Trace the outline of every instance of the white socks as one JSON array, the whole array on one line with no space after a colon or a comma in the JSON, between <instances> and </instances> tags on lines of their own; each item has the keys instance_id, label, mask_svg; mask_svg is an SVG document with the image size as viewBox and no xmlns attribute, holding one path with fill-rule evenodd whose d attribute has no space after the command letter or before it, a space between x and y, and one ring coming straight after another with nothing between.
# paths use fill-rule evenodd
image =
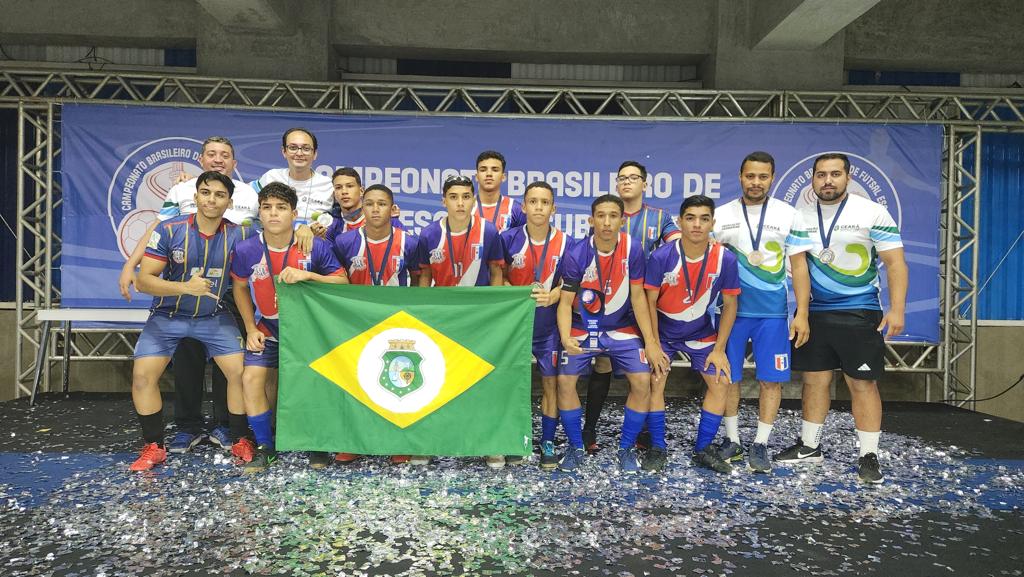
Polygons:
<instances>
[{"instance_id":1,"label":"white socks","mask_svg":"<svg viewBox=\"0 0 1024 577\"><path fill-rule=\"evenodd\" d=\"M880 432L865 432L860 430L856 430L859 443L859 456L862 457L870 453L875 453L877 456Z\"/></svg>"},{"instance_id":2,"label":"white socks","mask_svg":"<svg viewBox=\"0 0 1024 577\"><path fill-rule=\"evenodd\" d=\"M771 432L773 428L773 424L769 424L759 421L757 422L757 431L755 437L754 444L762 444L767 445Z\"/></svg>"},{"instance_id":3,"label":"white socks","mask_svg":"<svg viewBox=\"0 0 1024 577\"><path fill-rule=\"evenodd\" d=\"M812 423L806 420L802 420L801 440L803 445L812 449L817 448L820 444L823 427L823 424Z\"/></svg>"},{"instance_id":4,"label":"white socks","mask_svg":"<svg viewBox=\"0 0 1024 577\"><path fill-rule=\"evenodd\" d=\"M740 442L738 426L738 415L726 416L722 418L722 423L724 426L727 438L731 441L738 444Z\"/></svg>"}]
</instances>

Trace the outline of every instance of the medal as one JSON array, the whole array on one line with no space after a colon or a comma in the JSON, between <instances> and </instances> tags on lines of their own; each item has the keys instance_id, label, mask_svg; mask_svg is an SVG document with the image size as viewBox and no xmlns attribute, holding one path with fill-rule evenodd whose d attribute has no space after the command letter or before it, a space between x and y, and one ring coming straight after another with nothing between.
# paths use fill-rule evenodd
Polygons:
<instances>
[{"instance_id":1,"label":"medal","mask_svg":"<svg viewBox=\"0 0 1024 577\"><path fill-rule=\"evenodd\" d=\"M817 214L819 225L819 233L822 243L823 248L818 254L818 260L822 263L827 265L834 261L836 257L836 253L829 248L831 237L836 225L850 195L846 195L840 204L826 234L824 229L823 218L820 202L816 203Z\"/></svg>"},{"instance_id":2,"label":"medal","mask_svg":"<svg viewBox=\"0 0 1024 577\"><path fill-rule=\"evenodd\" d=\"M767 211L768 200L766 198L762 207L756 233L751 231L747 209L747 205L742 200L740 201L751 242L752 252L747 255L747 261L752 265L756 267L761 265L765 260L765 254L760 251L759 247L762 235L765 218Z\"/></svg>"},{"instance_id":3,"label":"medal","mask_svg":"<svg viewBox=\"0 0 1024 577\"><path fill-rule=\"evenodd\" d=\"M333 222L333 217L330 213L324 212L325 213L320 213L314 216L316 222L325 228L329 227Z\"/></svg>"},{"instance_id":4,"label":"medal","mask_svg":"<svg viewBox=\"0 0 1024 577\"><path fill-rule=\"evenodd\" d=\"M691 285L691 280L689 275L687 258L683 249L681 239L677 241L677 247L679 252L681 265L684 277L687 296L683 302L688 304L692 303L699 293L705 275L711 243L708 243L703 256L701 262L695 285Z\"/></svg>"},{"instance_id":5,"label":"medal","mask_svg":"<svg viewBox=\"0 0 1024 577\"><path fill-rule=\"evenodd\" d=\"M765 256L760 250L755 250L747 255L747 259L750 264L754 266L760 266L765 260Z\"/></svg>"}]
</instances>

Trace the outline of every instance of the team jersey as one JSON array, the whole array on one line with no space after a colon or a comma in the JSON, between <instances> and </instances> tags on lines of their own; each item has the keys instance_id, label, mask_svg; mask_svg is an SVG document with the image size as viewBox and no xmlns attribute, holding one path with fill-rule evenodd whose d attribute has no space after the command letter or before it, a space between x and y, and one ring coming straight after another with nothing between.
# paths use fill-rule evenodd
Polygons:
<instances>
[{"instance_id":1,"label":"team jersey","mask_svg":"<svg viewBox=\"0 0 1024 577\"><path fill-rule=\"evenodd\" d=\"M885 207L866 198L850 193L846 205L834 225L829 247L835 259L827 263L820 260L823 244L818 224L817 201L800 209L812 247L808 257L811 285L811 299L809 310L866 309L880 310L877 253L904 247L898 227ZM820 206L826 234L839 208L838 204Z\"/></svg>"},{"instance_id":2,"label":"team jersey","mask_svg":"<svg viewBox=\"0 0 1024 577\"><path fill-rule=\"evenodd\" d=\"M225 211L224 217L231 222L240 225L249 225L258 220L258 196L251 186L241 181L232 180L235 187L231 197L232 206ZM196 213L195 195L197 190L195 179L175 184L168 192L158 215L159 220L164 221L178 216Z\"/></svg>"},{"instance_id":3,"label":"team jersey","mask_svg":"<svg viewBox=\"0 0 1024 577\"><path fill-rule=\"evenodd\" d=\"M199 274L213 283L210 290L217 298L189 295L154 297L150 310L173 316L201 317L213 315L225 310L220 300L229 289L229 277L232 253L236 243L248 237L250 229L233 224L223 218L216 234L207 237L198 231L194 214L172 218L158 224L151 235L145 251L145 256L167 263L161 277L167 281L186 282L194 275Z\"/></svg>"},{"instance_id":4,"label":"team jersey","mask_svg":"<svg viewBox=\"0 0 1024 577\"><path fill-rule=\"evenodd\" d=\"M623 213L625 219L624 230L631 236L641 242L646 259L658 245L670 242L678 238L681 234L673 218L662 209L643 204L636 213Z\"/></svg>"},{"instance_id":5,"label":"team jersey","mask_svg":"<svg viewBox=\"0 0 1024 577\"><path fill-rule=\"evenodd\" d=\"M611 254L601 254L595 249L593 236L575 243L568 252L563 269L563 280L565 284L578 286L573 302L572 336L580 336L587 333L580 308L585 306L590 313L601 312L598 321L598 329L615 339L638 338L640 334L630 300L630 284L643 284L645 273L645 264L643 252L639 243L625 232L620 232L617 243ZM587 292L604 293L603 311L599 298L587 301Z\"/></svg>"},{"instance_id":6,"label":"team jersey","mask_svg":"<svg viewBox=\"0 0 1024 577\"><path fill-rule=\"evenodd\" d=\"M303 181L294 180L289 176L287 168L277 168L266 171L257 181L252 182L252 187L257 193L266 185L273 182L283 183L295 189L298 196L297 210L296 227L303 224L310 224L313 212L329 212L334 204L333 182L330 178L314 171L311 179Z\"/></svg>"},{"instance_id":7,"label":"team jersey","mask_svg":"<svg viewBox=\"0 0 1024 577\"><path fill-rule=\"evenodd\" d=\"M554 227L550 227L547 243L531 240L524 225L507 230L500 235L507 272L506 278L512 286L528 286L538 282L547 290L560 286L564 256L571 242L570 238ZM557 331L556 318L557 302L545 307L537 307L535 311L534 332L535 339L547 336Z\"/></svg>"},{"instance_id":8,"label":"team jersey","mask_svg":"<svg viewBox=\"0 0 1024 577\"><path fill-rule=\"evenodd\" d=\"M331 211L332 220L329 226L325 228L324 239L333 244L337 238L346 233L364 227L366 220L362 209L357 209L348 215L343 215L339 209ZM403 228L398 217L392 217L392 226L402 229Z\"/></svg>"},{"instance_id":9,"label":"team jersey","mask_svg":"<svg viewBox=\"0 0 1024 577\"><path fill-rule=\"evenodd\" d=\"M498 203L492 204L483 204L478 197L471 214L480 216L495 226L499 233L526 224L526 217L519 203L507 196L499 195Z\"/></svg>"},{"instance_id":10,"label":"team jersey","mask_svg":"<svg viewBox=\"0 0 1024 577\"><path fill-rule=\"evenodd\" d=\"M503 260L501 244L496 228L478 216L472 216L472 226L468 233L471 237L467 242L467 231L452 234L452 247L448 247L446 235L447 217L432 223L421 231L418 252L416 261L421 268L431 271L433 286L488 286L490 282L490 273L489 264L501 264ZM449 252L455 257L453 265Z\"/></svg>"},{"instance_id":11,"label":"team jersey","mask_svg":"<svg viewBox=\"0 0 1024 577\"><path fill-rule=\"evenodd\" d=\"M410 286L410 271L419 271L417 261L418 239L399 228L392 227L391 246L386 239L377 241L366 239L365 228L359 228L338 236L334 243L335 255L348 272L350 284L390 286ZM374 283L371 273L378 275L379 281Z\"/></svg>"},{"instance_id":12,"label":"team jersey","mask_svg":"<svg viewBox=\"0 0 1024 577\"><path fill-rule=\"evenodd\" d=\"M331 246L321 239L313 238L313 246L309 255L304 254L294 245L288 249L274 249L265 247L262 233L237 243L231 267L231 278L249 281L255 305L261 317L257 324L257 328L272 340L277 340L279 333L278 311L275 284L275 278L287 267L309 271L326 276L344 276L345 272L335 257ZM267 257L269 253L270 265L268 268Z\"/></svg>"},{"instance_id":13,"label":"team jersey","mask_svg":"<svg viewBox=\"0 0 1024 577\"><path fill-rule=\"evenodd\" d=\"M765 204L746 206L746 219L741 198L734 200L715 210L714 239L723 244L737 257L742 295L738 304L738 316L764 318L788 316L787 296L786 257L808 251L812 248L803 220L798 211L787 203L769 198ZM748 258L753 251L752 237L756 237L763 206L767 206L758 249L764 260L757 265L752 264Z\"/></svg>"},{"instance_id":14,"label":"team jersey","mask_svg":"<svg viewBox=\"0 0 1024 577\"><path fill-rule=\"evenodd\" d=\"M741 292L736 256L719 243L711 242L707 254L704 275L700 277L703 258L685 260L693 294L690 295L682 268L683 254L679 242L673 242L662 246L655 250L647 264L645 289L660 291L657 301L658 331L661 340L696 340L715 334L715 306L720 294L737 295Z\"/></svg>"}]
</instances>

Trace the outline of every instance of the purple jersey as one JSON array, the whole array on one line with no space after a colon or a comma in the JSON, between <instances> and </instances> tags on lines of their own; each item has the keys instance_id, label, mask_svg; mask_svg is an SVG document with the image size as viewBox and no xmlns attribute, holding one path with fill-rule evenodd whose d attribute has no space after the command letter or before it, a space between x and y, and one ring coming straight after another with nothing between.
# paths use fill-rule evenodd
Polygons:
<instances>
[{"instance_id":1,"label":"purple jersey","mask_svg":"<svg viewBox=\"0 0 1024 577\"><path fill-rule=\"evenodd\" d=\"M417 260L418 239L396 227L392 227L390 246L388 239L377 241L366 239L364 227L342 234L335 241L334 247L336 256L348 272L350 284L389 286L410 286L410 271L419 271Z\"/></svg>"},{"instance_id":2,"label":"purple jersey","mask_svg":"<svg viewBox=\"0 0 1024 577\"><path fill-rule=\"evenodd\" d=\"M580 307L585 307L589 314L599 314L598 330L608 332L615 339L636 338L640 336L630 298L630 285L642 284L644 280L645 266L642 247L640 243L624 232L620 232L616 246L610 254L599 254L594 245L593 235L574 244L566 258L563 273L564 282L568 285L579 285L573 303L573 336L581 336L587 333ZM603 308L601 302L602 298L596 293L603 293Z\"/></svg>"},{"instance_id":3,"label":"purple jersey","mask_svg":"<svg viewBox=\"0 0 1024 577\"><path fill-rule=\"evenodd\" d=\"M447 217L432 223L421 231L417 261L422 269L429 269L434 286L488 286L490 282L490 264L502 264L503 258L501 245L496 228L478 216L473 216L471 229L452 234L452 246L449 247L446 233Z\"/></svg>"},{"instance_id":4,"label":"purple jersey","mask_svg":"<svg viewBox=\"0 0 1024 577\"><path fill-rule=\"evenodd\" d=\"M214 235L207 236L200 233L195 223L196 215L192 214L168 219L158 224L148 241L145 256L167 263L161 277L167 281L186 282L197 273L212 282L210 290L217 298L184 294L174 296L154 297L150 309L171 316L181 315L191 317L209 316L225 310L221 303L221 298L228 289L231 255L236 243L247 237L250 229L240 227L224 219Z\"/></svg>"},{"instance_id":5,"label":"purple jersey","mask_svg":"<svg viewBox=\"0 0 1024 577\"><path fill-rule=\"evenodd\" d=\"M738 266L736 256L721 244L712 242L709 246L705 263L700 259L686 259L687 273L683 274L680 242L672 242L655 249L647 263L645 289L660 291L657 303L659 337L663 340L695 340L715 334L715 306L720 294L736 295L740 293ZM691 283L687 288L687 274Z\"/></svg>"},{"instance_id":6,"label":"purple jersey","mask_svg":"<svg viewBox=\"0 0 1024 577\"><path fill-rule=\"evenodd\" d=\"M538 282L548 290L561 285L563 259L572 239L553 227L550 228L547 242L537 242L530 240L525 225L507 230L500 235L506 264L506 278L512 286L528 286ZM544 338L553 333L557 333L556 316L557 302L549 306L536 308L534 326L534 339Z\"/></svg>"},{"instance_id":7,"label":"purple jersey","mask_svg":"<svg viewBox=\"0 0 1024 577\"><path fill-rule=\"evenodd\" d=\"M267 249L260 234L237 244L231 267L231 276L238 280L247 280L251 286L255 305L261 317L257 328L270 338L276 339L279 333L278 314L275 279L285 267L289 267L309 271L326 276L336 276L345 274L336 258L330 245L321 239L315 237L310 255L305 255L294 245L285 250ZM270 259L269 264L266 257L269 253Z\"/></svg>"}]
</instances>

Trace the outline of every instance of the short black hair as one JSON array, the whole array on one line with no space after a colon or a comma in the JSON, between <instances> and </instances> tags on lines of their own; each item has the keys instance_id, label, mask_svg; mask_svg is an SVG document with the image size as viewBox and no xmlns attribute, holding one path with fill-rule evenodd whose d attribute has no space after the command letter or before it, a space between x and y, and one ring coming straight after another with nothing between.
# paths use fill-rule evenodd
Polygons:
<instances>
[{"instance_id":1,"label":"short black hair","mask_svg":"<svg viewBox=\"0 0 1024 577\"><path fill-rule=\"evenodd\" d=\"M201 185L211 181L216 181L224 185L228 192L230 198L233 194L235 186L233 181L227 176L215 171L206 171L199 175L196 180L196 190L198 191Z\"/></svg>"},{"instance_id":2,"label":"short black hair","mask_svg":"<svg viewBox=\"0 0 1024 577\"><path fill-rule=\"evenodd\" d=\"M715 204L714 200L707 196L703 195L695 195L687 198L680 204L679 214L680 218L684 216L686 209L694 207L708 207L710 210L713 217L715 210Z\"/></svg>"},{"instance_id":3,"label":"short black hair","mask_svg":"<svg viewBox=\"0 0 1024 577\"><path fill-rule=\"evenodd\" d=\"M598 197L591 203L591 215L593 216L596 212L596 207L601 204L606 203L613 203L620 209L620 213L624 213L624 204L621 198L615 195L609 194L605 194Z\"/></svg>"},{"instance_id":4,"label":"short black hair","mask_svg":"<svg viewBox=\"0 0 1024 577\"><path fill-rule=\"evenodd\" d=\"M524 200L531 190L535 188L542 188L547 190L551 193L552 201L554 200L554 192L550 184L543 180L539 180L531 183L527 186L524 192L523 196Z\"/></svg>"},{"instance_id":5,"label":"short black hair","mask_svg":"<svg viewBox=\"0 0 1024 577\"><path fill-rule=\"evenodd\" d=\"M849 173L850 169L850 162L848 157L846 154L835 152L829 152L831 153L820 154L815 160L813 166L813 170L816 171L818 163L822 161L838 159L843 161L845 172Z\"/></svg>"},{"instance_id":6,"label":"short black hair","mask_svg":"<svg viewBox=\"0 0 1024 577\"><path fill-rule=\"evenodd\" d=\"M381 191L385 193L391 203L394 204L394 194L392 190L388 187L382 184L375 184L368 187L364 192L364 196L369 193L375 191Z\"/></svg>"},{"instance_id":7,"label":"short black hair","mask_svg":"<svg viewBox=\"0 0 1024 577\"><path fill-rule=\"evenodd\" d=\"M205 139L201 147L201 153L205 153L206 148L208 144L214 143L218 143L226 145L231 151L232 157L234 157L234 149L233 145L230 140L225 137L219 136L211 136Z\"/></svg>"},{"instance_id":8,"label":"short black hair","mask_svg":"<svg viewBox=\"0 0 1024 577\"><path fill-rule=\"evenodd\" d=\"M357 185L362 186L361 178L358 172L354 169L350 167L340 167L334 171L331 177L331 181L339 176L346 176L354 178L356 181Z\"/></svg>"},{"instance_id":9,"label":"short black hair","mask_svg":"<svg viewBox=\"0 0 1024 577\"><path fill-rule=\"evenodd\" d=\"M748 154L741 163L740 173L742 174L744 167L747 162L754 162L767 163L771 165L771 171L774 175L775 167L775 161L772 155L763 151L755 151Z\"/></svg>"},{"instance_id":10,"label":"short black hair","mask_svg":"<svg viewBox=\"0 0 1024 577\"><path fill-rule=\"evenodd\" d=\"M501 162L502 172L506 172L506 159L501 153L493 150L485 150L478 155L476 162L476 167L483 161L489 159L495 159Z\"/></svg>"},{"instance_id":11,"label":"short black hair","mask_svg":"<svg viewBox=\"0 0 1024 577\"><path fill-rule=\"evenodd\" d=\"M258 194L258 203L261 205L266 199L274 198L286 201L293 211L296 209L298 200L296 190L292 187L284 183L278 182L271 182L261 189Z\"/></svg>"},{"instance_id":12,"label":"short black hair","mask_svg":"<svg viewBox=\"0 0 1024 577\"><path fill-rule=\"evenodd\" d=\"M475 188L472 179L461 174L453 175L446 178L443 184L442 193L442 197L452 186L468 186L475 192Z\"/></svg>"},{"instance_id":13,"label":"short black hair","mask_svg":"<svg viewBox=\"0 0 1024 577\"><path fill-rule=\"evenodd\" d=\"M282 136L282 148L287 148L287 138L291 133L296 132L302 132L308 135L312 141L314 151L318 150L318 144L316 136L309 130L305 128L299 127L294 127L285 131Z\"/></svg>"},{"instance_id":14,"label":"short black hair","mask_svg":"<svg viewBox=\"0 0 1024 577\"><path fill-rule=\"evenodd\" d=\"M646 167L637 161L631 160L626 160L620 164L617 173L622 171L623 168L631 166L639 169L641 173L641 177L646 180L648 173Z\"/></svg>"}]
</instances>

